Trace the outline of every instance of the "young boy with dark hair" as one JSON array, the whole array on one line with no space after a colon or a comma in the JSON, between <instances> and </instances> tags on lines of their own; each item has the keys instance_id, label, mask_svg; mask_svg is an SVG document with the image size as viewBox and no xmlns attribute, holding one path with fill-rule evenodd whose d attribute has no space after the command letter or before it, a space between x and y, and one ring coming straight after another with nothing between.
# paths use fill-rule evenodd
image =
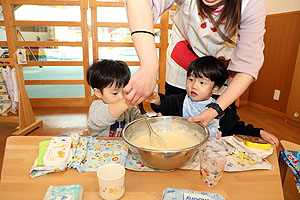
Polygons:
<instances>
[{"instance_id":1,"label":"young boy with dark hair","mask_svg":"<svg viewBox=\"0 0 300 200\"><path fill-rule=\"evenodd\" d=\"M229 106L224 112L214 103L218 96L212 94L218 91L220 87L224 84L228 76L228 73L224 64L222 61L212 56L203 56L192 61L187 70L186 89L186 94L183 94L167 96L159 93L153 92L151 96L146 99L146 101L151 103L151 107L154 111L163 115L169 115L182 116L188 118L198 115L206 109L211 108L215 109L219 113L218 117L210 122L207 126L211 136L226 136L238 134L260 137L272 144L278 145L278 139L273 135L265 131L261 128L255 128L250 124L246 125L242 120L241 122L237 114L236 107L234 103Z\"/></svg>"},{"instance_id":2,"label":"young boy with dark hair","mask_svg":"<svg viewBox=\"0 0 300 200\"><path fill-rule=\"evenodd\" d=\"M123 89L127 84L130 78L130 71L126 63L122 61L106 60L102 60L92 64L87 71L87 82L92 88L96 97L100 99L93 101L89 109L88 124L88 135L98 137L96 136L111 137L120 137L123 129L126 124L142 116L140 112L137 108L124 98L123 93Z\"/></svg>"}]
</instances>

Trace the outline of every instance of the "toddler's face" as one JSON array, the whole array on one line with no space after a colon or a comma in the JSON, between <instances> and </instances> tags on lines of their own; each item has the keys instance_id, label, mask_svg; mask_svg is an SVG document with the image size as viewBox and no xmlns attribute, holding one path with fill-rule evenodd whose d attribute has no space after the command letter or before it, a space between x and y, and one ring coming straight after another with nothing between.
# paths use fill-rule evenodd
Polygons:
<instances>
[{"instance_id":1,"label":"toddler's face","mask_svg":"<svg viewBox=\"0 0 300 200\"><path fill-rule=\"evenodd\" d=\"M97 88L98 92L95 92L96 96L101 99L102 99L104 103L109 104L115 103L115 102L119 101L124 98L123 93L123 86L119 88L116 88L115 82L114 84L108 86L104 88L102 94Z\"/></svg>"},{"instance_id":2,"label":"toddler's face","mask_svg":"<svg viewBox=\"0 0 300 200\"><path fill-rule=\"evenodd\" d=\"M218 87L216 86L214 86L214 82L203 76L203 78L196 78L194 74L192 73L191 75L187 77L186 83L186 87L187 95L194 101L202 101L207 100L211 97L212 93L218 89Z\"/></svg>"}]
</instances>

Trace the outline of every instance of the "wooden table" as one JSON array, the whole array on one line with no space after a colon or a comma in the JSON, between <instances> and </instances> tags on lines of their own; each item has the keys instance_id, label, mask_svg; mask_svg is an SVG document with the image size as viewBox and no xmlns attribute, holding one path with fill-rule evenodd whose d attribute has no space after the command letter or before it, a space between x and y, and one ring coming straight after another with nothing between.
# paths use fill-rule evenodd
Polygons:
<instances>
[{"instance_id":1,"label":"wooden table","mask_svg":"<svg viewBox=\"0 0 300 200\"><path fill-rule=\"evenodd\" d=\"M151 199L156 200L161 199L162 193L166 187L177 188L216 193L223 195L226 199L235 200L259 199L266 200L273 199L271 200L283 199L283 194L276 153L268 157L268 161L275 166L275 170L257 170L241 172L225 172L222 180L219 185L213 188L209 188L201 182L198 171L180 170L176 170L173 172L138 172L126 170L126 192L122 199ZM52 137L40 136L12 136L7 139L5 154L3 164L0 191L0 199L14 200L19 199L41 200L44 196L48 187L52 185L60 185L81 184L84 189L84 199L91 200L96 199L100 199L98 192L98 186L96 172L84 172L80 175L75 169L71 169L64 172L52 173L35 178L30 178L29 173L30 169L38 153L38 142L48 140Z\"/></svg>"},{"instance_id":2,"label":"wooden table","mask_svg":"<svg viewBox=\"0 0 300 200\"><path fill-rule=\"evenodd\" d=\"M294 151L300 151L300 145L298 144L293 143L285 140L281 140L280 143L281 146L284 152L285 151L291 150ZM282 183L283 185L285 180L287 170L287 166L288 167L285 161L284 162L282 155L280 158L280 171Z\"/></svg>"}]
</instances>

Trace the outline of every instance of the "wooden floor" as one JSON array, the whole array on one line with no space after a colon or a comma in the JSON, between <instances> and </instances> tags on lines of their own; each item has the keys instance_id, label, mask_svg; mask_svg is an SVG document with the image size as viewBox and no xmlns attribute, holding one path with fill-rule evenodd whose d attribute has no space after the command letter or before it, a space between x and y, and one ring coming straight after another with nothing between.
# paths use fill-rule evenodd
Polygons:
<instances>
[{"instance_id":1,"label":"wooden floor","mask_svg":"<svg viewBox=\"0 0 300 200\"><path fill-rule=\"evenodd\" d=\"M81 133L86 127L87 117L88 108L34 108L34 112L37 119L42 119L44 124L42 128L35 130L28 135L49 135L53 136L57 135L64 134L68 135L73 132L77 132ZM277 136L280 140L284 139L295 143L300 144L300 128L286 123L283 119L266 112L257 109L253 107L243 105L238 108L238 112L241 119L242 119L247 123L251 123L258 127L263 127L267 131ZM5 146L6 139L10 134L16 130L16 124L0 123L0 169L1 171L3 157ZM291 171L288 169L286 178L285 183L283 187L284 191L285 199L288 200L300 199L300 195L297 191L294 183ZM277 150L277 156L278 154L278 148ZM251 191L251 188L248 189Z\"/></svg>"}]
</instances>

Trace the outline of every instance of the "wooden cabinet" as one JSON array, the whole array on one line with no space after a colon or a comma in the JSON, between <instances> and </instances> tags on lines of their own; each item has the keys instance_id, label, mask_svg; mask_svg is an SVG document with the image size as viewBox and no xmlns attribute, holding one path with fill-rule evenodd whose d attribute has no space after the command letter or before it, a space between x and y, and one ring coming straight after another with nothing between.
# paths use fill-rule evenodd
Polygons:
<instances>
[{"instance_id":1,"label":"wooden cabinet","mask_svg":"<svg viewBox=\"0 0 300 200\"><path fill-rule=\"evenodd\" d=\"M287 107L286 112L287 122L289 122L294 124L298 126L300 126L300 43L299 45L298 52L295 67L294 73L292 78L293 78L290 92Z\"/></svg>"}]
</instances>

